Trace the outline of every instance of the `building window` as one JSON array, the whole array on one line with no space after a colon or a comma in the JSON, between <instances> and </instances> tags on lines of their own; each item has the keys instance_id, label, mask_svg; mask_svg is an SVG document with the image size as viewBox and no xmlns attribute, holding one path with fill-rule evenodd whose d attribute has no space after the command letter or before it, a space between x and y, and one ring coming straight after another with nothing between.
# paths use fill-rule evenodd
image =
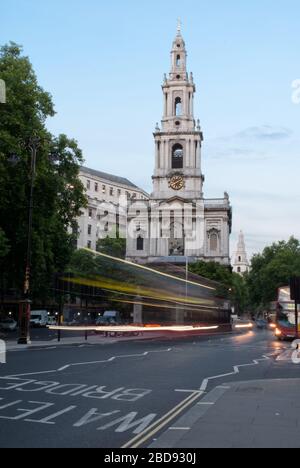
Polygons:
<instances>
[{"instance_id":1,"label":"building window","mask_svg":"<svg viewBox=\"0 0 300 468\"><path fill-rule=\"evenodd\" d=\"M213 252L217 252L218 248L218 234L216 232L212 232L210 235L210 251Z\"/></svg>"},{"instance_id":2,"label":"building window","mask_svg":"<svg viewBox=\"0 0 300 468\"><path fill-rule=\"evenodd\" d=\"M95 182L95 192L98 192L98 187L99 187L97 182L96 184Z\"/></svg>"},{"instance_id":3,"label":"building window","mask_svg":"<svg viewBox=\"0 0 300 468\"><path fill-rule=\"evenodd\" d=\"M241 269L242 268L238 267L238 273L241 273Z\"/></svg>"},{"instance_id":4,"label":"building window","mask_svg":"<svg viewBox=\"0 0 300 468\"><path fill-rule=\"evenodd\" d=\"M92 226L90 225L88 225L88 235L91 235L92 233Z\"/></svg>"},{"instance_id":5,"label":"building window","mask_svg":"<svg viewBox=\"0 0 300 468\"><path fill-rule=\"evenodd\" d=\"M179 67L181 66L181 56L179 55L177 55L176 62L176 66Z\"/></svg>"},{"instance_id":6,"label":"building window","mask_svg":"<svg viewBox=\"0 0 300 468\"><path fill-rule=\"evenodd\" d=\"M126 195L127 199L130 199L131 197L130 193L128 192L126 192Z\"/></svg>"},{"instance_id":7,"label":"building window","mask_svg":"<svg viewBox=\"0 0 300 468\"><path fill-rule=\"evenodd\" d=\"M104 232L106 232L106 234L109 230L109 223L107 222L104 227Z\"/></svg>"},{"instance_id":8,"label":"building window","mask_svg":"<svg viewBox=\"0 0 300 468\"><path fill-rule=\"evenodd\" d=\"M89 190L91 185L90 180L87 180L87 189Z\"/></svg>"},{"instance_id":9,"label":"building window","mask_svg":"<svg viewBox=\"0 0 300 468\"><path fill-rule=\"evenodd\" d=\"M144 240L140 235L137 239L137 251L143 251L144 249Z\"/></svg>"},{"instance_id":10,"label":"building window","mask_svg":"<svg viewBox=\"0 0 300 468\"><path fill-rule=\"evenodd\" d=\"M121 191L119 188L118 190L117 194L118 192L118 197L120 197L122 192Z\"/></svg>"},{"instance_id":11,"label":"building window","mask_svg":"<svg viewBox=\"0 0 300 468\"><path fill-rule=\"evenodd\" d=\"M239 256L238 259L239 262L243 261L242 260L241 256Z\"/></svg>"},{"instance_id":12,"label":"building window","mask_svg":"<svg viewBox=\"0 0 300 468\"><path fill-rule=\"evenodd\" d=\"M90 241L88 241L87 246L88 249L91 249L92 247L92 242Z\"/></svg>"},{"instance_id":13,"label":"building window","mask_svg":"<svg viewBox=\"0 0 300 468\"><path fill-rule=\"evenodd\" d=\"M182 114L182 101L180 97L177 97L175 100L175 115L177 116L181 116Z\"/></svg>"},{"instance_id":14,"label":"building window","mask_svg":"<svg viewBox=\"0 0 300 468\"><path fill-rule=\"evenodd\" d=\"M177 144L173 146L172 153L172 168L175 169L182 169L183 167L183 149L182 145L178 144Z\"/></svg>"},{"instance_id":15,"label":"building window","mask_svg":"<svg viewBox=\"0 0 300 468\"><path fill-rule=\"evenodd\" d=\"M114 196L114 190L111 186L110 191L110 196Z\"/></svg>"},{"instance_id":16,"label":"building window","mask_svg":"<svg viewBox=\"0 0 300 468\"><path fill-rule=\"evenodd\" d=\"M93 217L93 211L90 207L89 211L88 209L89 217L91 220Z\"/></svg>"},{"instance_id":17,"label":"building window","mask_svg":"<svg viewBox=\"0 0 300 468\"><path fill-rule=\"evenodd\" d=\"M104 184L102 187L102 193L105 194L106 192L106 187Z\"/></svg>"}]
</instances>

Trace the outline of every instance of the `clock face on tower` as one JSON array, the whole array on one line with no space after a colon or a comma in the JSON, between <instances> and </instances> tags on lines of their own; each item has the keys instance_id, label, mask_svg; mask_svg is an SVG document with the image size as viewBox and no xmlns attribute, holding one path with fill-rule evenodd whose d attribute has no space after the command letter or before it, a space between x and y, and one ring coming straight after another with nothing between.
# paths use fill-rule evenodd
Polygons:
<instances>
[{"instance_id":1,"label":"clock face on tower","mask_svg":"<svg viewBox=\"0 0 300 468\"><path fill-rule=\"evenodd\" d=\"M172 189L178 191L184 188L185 185L184 178L182 175L174 175L170 180L169 184Z\"/></svg>"}]
</instances>

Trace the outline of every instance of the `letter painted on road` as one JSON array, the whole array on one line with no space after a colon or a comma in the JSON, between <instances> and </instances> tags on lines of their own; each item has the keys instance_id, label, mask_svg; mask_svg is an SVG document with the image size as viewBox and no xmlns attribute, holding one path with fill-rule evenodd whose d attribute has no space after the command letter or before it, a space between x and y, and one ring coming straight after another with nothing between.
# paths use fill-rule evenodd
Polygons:
<instances>
[{"instance_id":1,"label":"letter painted on road","mask_svg":"<svg viewBox=\"0 0 300 468\"><path fill-rule=\"evenodd\" d=\"M156 414L150 414L147 416L136 421L134 419L138 416L138 412L132 412L127 415L111 422L101 427L97 428L97 430L102 431L106 430L114 426L119 425L115 431L116 433L122 433L136 427L132 434L139 434L145 430L157 416Z\"/></svg>"}]
</instances>

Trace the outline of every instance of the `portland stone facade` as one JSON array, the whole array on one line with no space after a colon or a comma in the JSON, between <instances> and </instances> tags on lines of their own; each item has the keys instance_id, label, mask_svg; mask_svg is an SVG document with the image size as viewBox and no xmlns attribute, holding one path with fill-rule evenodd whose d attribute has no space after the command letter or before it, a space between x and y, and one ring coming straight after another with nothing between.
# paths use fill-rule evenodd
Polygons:
<instances>
[{"instance_id":1,"label":"portland stone facade","mask_svg":"<svg viewBox=\"0 0 300 468\"><path fill-rule=\"evenodd\" d=\"M204 138L199 119L196 123L194 115L194 98L196 90L193 74L187 72L187 50L179 27L173 44L171 54L171 68L169 76L165 75L162 87L163 95L163 115L161 126L157 123L154 135L155 145L155 167L153 177L153 191L147 208L142 204L137 203L129 209L128 223L130 227L127 242L127 258L138 263L183 263L201 260L218 262L225 265L230 265L229 242L230 238L232 213L228 193L217 199L205 199L203 189L205 179L201 167L201 153Z\"/></svg>"}]
</instances>

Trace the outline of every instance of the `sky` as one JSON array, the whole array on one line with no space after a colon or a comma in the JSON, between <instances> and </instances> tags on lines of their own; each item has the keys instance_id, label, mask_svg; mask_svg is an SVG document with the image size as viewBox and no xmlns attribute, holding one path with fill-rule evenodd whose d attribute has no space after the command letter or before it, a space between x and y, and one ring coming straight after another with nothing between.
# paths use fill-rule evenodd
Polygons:
<instances>
[{"instance_id":1,"label":"sky","mask_svg":"<svg viewBox=\"0 0 300 468\"><path fill-rule=\"evenodd\" d=\"M176 34L177 18L181 18L183 35L188 52L188 69L193 72L197 88L195 104L195 117L200 119L204 135L202 166L206 179L204 189L206 198L221 198L226 190L230 195L233 211L232 253L235 249L239 231L244 231L249 256L261 251L265 246L279 240L286 240L292 235L300 238L300 86L295 80L300 80L300 0L165 0L138 1L134 0L12 0L8 1L0 0L0 45L13 41L23 46L25 55L29 56L42 87L52 94L57 115L46 123L52 134L64 133L76 139L84 153L85 165L98 170L126 177L147 191L151 193L154 164L154 148L153 133L156 123L162 119L163 105L161 86L164 73L170 72L170 53L172 42Z\"/></svg>"}]
</instances>

